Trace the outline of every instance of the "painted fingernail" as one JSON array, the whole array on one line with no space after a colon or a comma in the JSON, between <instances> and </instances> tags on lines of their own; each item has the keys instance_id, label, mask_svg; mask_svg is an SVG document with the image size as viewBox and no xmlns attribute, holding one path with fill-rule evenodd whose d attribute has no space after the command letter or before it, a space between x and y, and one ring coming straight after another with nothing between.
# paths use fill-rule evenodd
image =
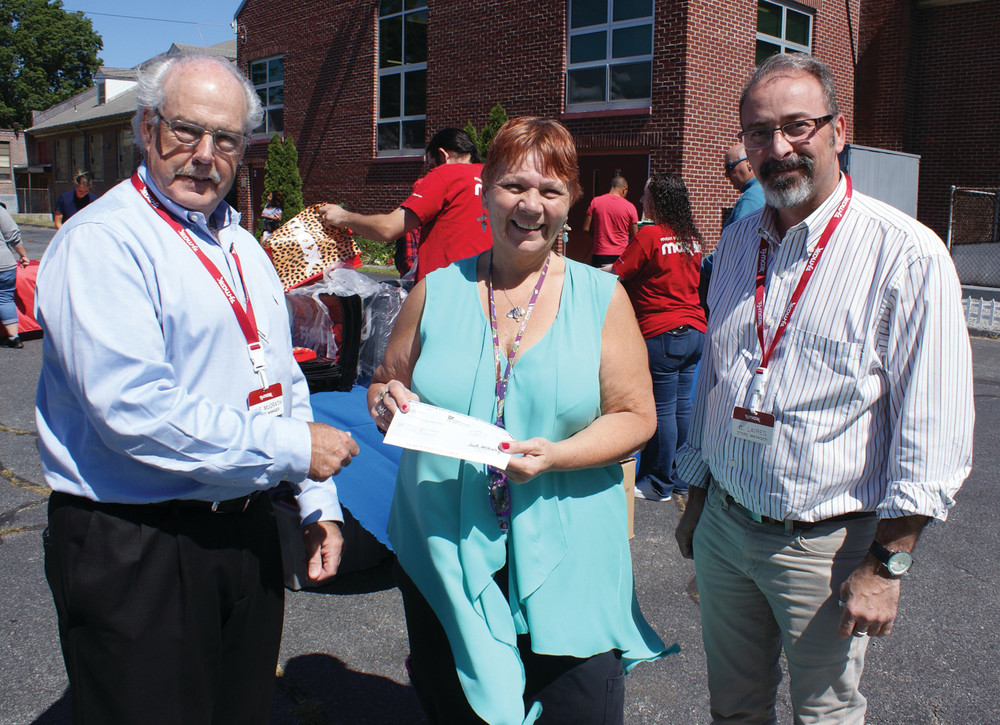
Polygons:
<instances>
[{"instance_id":1,"label":"painted fingernail","mask_svg":"<svg viewBox=\"0 0 1000 725\"><path fill-rule=\"evenodd\" d=\"M402 404L401 407L401 409L404 413L408 411L409 407L407 404Z\"/></svg>"},{"instance_id":2,"label":"painted fingernail","mask_svg":"<svg viewBox=\"0 0 1000 725\"><path fill-rule=\"evenodd\" d=\"M510 448L510 444L507 442L501 442L500 446L502 450L507 450Z\"/></svg>"}]
</instances>

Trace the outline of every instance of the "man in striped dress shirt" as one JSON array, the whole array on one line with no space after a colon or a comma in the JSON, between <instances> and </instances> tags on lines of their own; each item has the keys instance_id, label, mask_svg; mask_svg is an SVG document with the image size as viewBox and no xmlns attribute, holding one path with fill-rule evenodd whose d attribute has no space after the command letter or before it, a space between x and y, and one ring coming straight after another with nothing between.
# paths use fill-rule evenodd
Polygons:
<instances>
[{"instance_id":1,"label":"man in striped dress shirt","mask_svg":"<svg viewBox=\"0 0 1000 725\"><path fill-rule=\"evenodd\" d=\"M690 501L675 533L683 556L695 558L714 723L774 723L781 649L786 653L796 723L863 723L867 702L857 689L869 637L889 635L896 617L901 582L920 531L932 519L944 520L971 466L973 419L971 355L954 267L943 243L932 231L897 210L853 190L837 161L846 136L830 69L810 55L777 55L762 63L744 89L740 102L741 138L768 200L763 212L733 223L722 234L709 293L711 316L697 387L688 445L678 454L678 473L691 484Z\"/></svg>"}]
</instances>

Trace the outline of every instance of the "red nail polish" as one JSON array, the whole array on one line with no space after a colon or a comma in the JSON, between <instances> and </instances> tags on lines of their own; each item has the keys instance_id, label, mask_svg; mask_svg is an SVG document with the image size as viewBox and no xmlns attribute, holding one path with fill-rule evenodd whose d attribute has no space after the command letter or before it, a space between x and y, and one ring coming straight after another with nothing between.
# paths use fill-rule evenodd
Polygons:
<instances>
[{"instance_id":1,"label":"red nail polish","mask_svg":"<svg viewBox=\"0 0 1000 725\"><path fill-rule=\"evenodd\" d=\"M408 406L407 404L403 404L401 407L401 409L404 413L408 411Z\"/></svg>"},{"instance_id":2,"label":"red nail polish","mask_svg":"<svg viewBox=\"0 0 1000 725\"><path fill-rule=\"evenodd\" d=\"M501 449L506 451L510 448L510 444L507 442L502 442L500 445Z\"/></svg>"}]
</instances>

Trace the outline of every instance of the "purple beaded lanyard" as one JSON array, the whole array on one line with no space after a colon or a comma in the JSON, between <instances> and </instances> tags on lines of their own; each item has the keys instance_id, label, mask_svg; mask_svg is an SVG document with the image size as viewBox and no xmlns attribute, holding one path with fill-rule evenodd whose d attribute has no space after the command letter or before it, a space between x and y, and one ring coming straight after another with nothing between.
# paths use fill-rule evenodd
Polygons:
<instances>
[{"instance_id":1,"label":"purple beaded lanyard","mask_svg":"<svg viewBox=\"0 0 1000 725\"><path fill-rule=\"evenodd\" d=\"M509 353L505 372L501 375L502 360L501 356L495 303L492 283L493 259L491 251L489 268L488 285L490 315L496 376L496 400L497 416L496 425L504 429L504 407L508 383L519 345L544 281L551 256L547 256L540 275L532 293L526 312ZM501 532L508 532L511 507L509 485L505 472L491 466L487 466L489 495L492 508L498 519Z\"/></svg>"}]
</instances>

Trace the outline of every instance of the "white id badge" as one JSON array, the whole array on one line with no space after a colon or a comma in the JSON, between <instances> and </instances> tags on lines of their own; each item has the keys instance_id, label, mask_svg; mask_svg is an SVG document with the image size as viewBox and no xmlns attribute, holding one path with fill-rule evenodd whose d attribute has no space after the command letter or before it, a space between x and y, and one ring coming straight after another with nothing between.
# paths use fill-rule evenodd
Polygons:
<instances>
[{"instance_id":1,"label":"white id badge","mask_svg":"<svg viewBox=\"0 0 1000 725\"><path fill-rule=\"evenodd\" d=\"M747 408L736 406L733 412L731 424L731 432L734 437L765 445L772 444L774 436L774 416L766 413L754 412Z\"/></svg>"},{"instance_id":2,"label":"white id badge","mask_svg":"<svg viewBox=\"0 0 1000 725\"><path fill-rule=\"evenodd\" d=\"M252 391L248 397L248 409L252 412L259 412L267 415L280 416L283 414L283 408L282 387L280 383L275 383L265 388Z\"/></svg>"}]
</instances>

